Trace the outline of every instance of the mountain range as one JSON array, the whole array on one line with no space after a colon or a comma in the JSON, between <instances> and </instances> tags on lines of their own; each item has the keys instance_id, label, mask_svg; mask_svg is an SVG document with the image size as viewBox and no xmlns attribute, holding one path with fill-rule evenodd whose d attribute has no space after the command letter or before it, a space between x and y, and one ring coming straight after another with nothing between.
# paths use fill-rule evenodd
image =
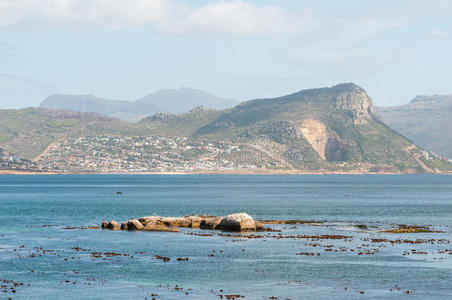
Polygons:
<instances>
[{"instance_id":1,"label":"mountain range","mask_svg":"<svg viewBox=\"0 0 452 300\"><path fill-rule=\"evenodd\" d=\"M214 170L222 168L296 172L385 172L396 173L435 172L452 170L452 164L419 147L383 123L365 90L352 83L325 88L303 90L283 97L246 101L232 108L217 110L201 106L182 114L158 113L133 123L98 114L40 108L0 111L0 145L8 151L32 160L48 169L93 172L113 168L119 172L134 170L147 171L157 170L164 171L180 170L184 172Z\"/></svg>"},{"instance_id":2,"label":"mountain range","mask_svg":"<svg viewBox=\"0 0 452 300\"><path fill-rule=\"evenodd\" d=\"M385 123L398 132L412 140L416 144L437 154L445 157L452 158L452 94L450 95L418 96L407 104L398 106L388 107L377 107L377 111L382 117Z\"/></svg>"},{"instance_id":3,"label":"mountain range","mask_svg":"<svg viewBox=\"0 0 452 300\"><path fill-rule=\"evenodd\" d=\"M183 87L178 89L163 89L145 96L134 101L114 100L106 99L90 95L71 95L57 94L49 96L41 102L40 107L55 110L70 110L80 112L93 112L108 116L116 117L125 121L135 122L145 117L159 112L176 113L182 113L187 112L194 107L201 105L214 109L223 109L239 104L236 100L222 98L201 90Z\"/></svg>"}]
</instances>

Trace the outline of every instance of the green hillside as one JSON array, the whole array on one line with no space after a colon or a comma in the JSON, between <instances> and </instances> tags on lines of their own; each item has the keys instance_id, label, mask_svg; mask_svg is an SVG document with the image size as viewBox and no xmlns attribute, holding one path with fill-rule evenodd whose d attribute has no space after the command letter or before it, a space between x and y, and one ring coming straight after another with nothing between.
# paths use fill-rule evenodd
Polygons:
<instances>
[{"instance_id":1,"label":"green hillside","mask_svg":"<svg viewBox=\"0 0 452 300\"><path fill-rule=\"evenodd\" d=\"M215 120L230 110L217 110L209 109L201 106L193 109L187 113L176 115L175 114L159 113L141 120L138 124L141 128L143 128L150 134L157 134L175 136L182 136L189 137L194 135L197 130Z\"/></svg>"},{"instance_id":2,"label":"green hillside","mask_svg":"<svg viewBox=\"0 0 452 300\"><path fill-rule=\"evenodd\" d=\"M46 169L70 170L92 172L114 168L120 172L134 169L142 172L156 169L162 171L178 170L182 172L223 169L244 169L281 170L326 172L422 172L432 173L452 170L450 163L420 148L384 124L379 118L367 93L357 85L349 83L327 88L305 90L278 98L250 100L228 110L214 110L201 107L194 108L190 112L178 115L161 113L146 118L137 123L130 123L97 114L66 111L54 111L43 109L29 109L0 111L0 145L9 151L28 159L35 158L38 164ZM71 160L71 168L64 164Z\"/></svg>"},{"instance_id":3,"label":"green hillside","mask_svg":"<svg viewBox=\"0 0 452 300\"><path fill-rule=\"evenodd\" d=\"M14 153L28 159L32 159L40 154L52 143L60 139L91 135L107 134L116 135L129 135L142 133L137 126L112 118L93 113L81 113L70 111L55 111L39 108L28 108L16 110L0 110L0 144L10 152Z\"/></svg>"},{"instance_id":4,"label":"green hillside","mask_svg":"<svg viewBox=\"0 0 452 300\"><path fill-rule=\"evenodd\" d=\"M181 135L195 137L199 139L256 145L260 150L270 153L294 168L310 170L316 169L337 170L385 171L392 172L409 170L419 172L450 169L450 163L430 156L430 159L421 159L425 151L414 146L412 142L385 125L376 114L370 98L364 90L352 83L338 85L331 88L312 89L277 98L247 101L227 111L200 115L196 121L184 119L168 119L160 122L155 120L154 131L174 135ZM212 118L219 114L217 118Z\"/></svg>"}]
</instances>

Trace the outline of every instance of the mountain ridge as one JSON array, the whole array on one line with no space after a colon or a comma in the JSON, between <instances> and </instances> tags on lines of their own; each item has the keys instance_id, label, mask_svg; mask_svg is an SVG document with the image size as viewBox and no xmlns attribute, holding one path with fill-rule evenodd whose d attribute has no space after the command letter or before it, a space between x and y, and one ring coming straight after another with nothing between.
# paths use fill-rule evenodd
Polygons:
<instances>
[{"instance_id":1,"label":"mountain ridge","mask_svg":"<svg viewBox=\"0 0 452 300\"><path fill-rule=\"evenodd\" d=\"M223 109L238 103L236 100L222 98L198 89L184 87L177 89L163 89L147 95L134 101L128 100L112 100L91 95L77 95L55 94L47 97L40 103L39 107L57 110L71 110L81 112L94 112L109 116L114 116L126 121L136 122L145 117L159 112L176 113L184 113L196 106L202 105L214 109Z\"/></svg>"},{"instance_id":2,"label":"mountain ridge","mask_svg":"<svg viewBox=\"0 0 452 300\"><path fill-rule=\"evenodd\" d=\"M38 109L7 114L0 110L0 115L6 122L0 125L0 144L12 152L18 152L28 158L37 157L36 161L45 170L67 170L75 172L147 172L180 172L256 170L272 172L276 170L291 172L426 173L432 173L452 170L450 163L418 147L382 122L365 90L355 84L349 83L326 88L304 90L277 98L257 99L244 102L230 109L218 110L199 107L182 114L159 113L144 119L137 123L130 123L97 114L89 114Z\"/></svg>"},{"instance_id":3,"label":"mountain ridge","mask_svg":"<svg viewBox=\"0 0 452 300\"><path fill-rule=\"evenodd\" d=\"M385 122L395 130L410 139L417 144L437 154L445 157L452 158L452 121L452 95L441 95L427 96L424 95L416 97L407 104L390 107L377 107L377 111Z\"/></svg>"}]
</instances>

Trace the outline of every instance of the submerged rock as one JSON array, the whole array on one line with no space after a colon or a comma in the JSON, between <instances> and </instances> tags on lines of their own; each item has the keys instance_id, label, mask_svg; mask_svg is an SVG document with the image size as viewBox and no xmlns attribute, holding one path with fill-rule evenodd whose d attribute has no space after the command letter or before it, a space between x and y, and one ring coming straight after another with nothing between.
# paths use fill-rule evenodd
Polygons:
<instances>
[{"instance_id":1,"label":"submerged rock","mask_svg":"<svg viewBox=\"0 0 452 300\"><path fill-rule=\"evenodd\" d=\"M217 228L222 230L235 231L255 231L256 229L256 223L252 217L245 213L234 213L236 214L231 214L221 219L221 220Z\"/></svg>"},{"instance_id":2,"label":"submerged rock","mask_svg":"<svg viewBox=\"0 0 452 300\"><path fill-rule=\"evenodd\" d=\"M397 228L385 230L382 232L389 233L432 233L436 231L433 231L429 228L425 226L408 225L400 224L399 223L399 228Z\"/></svg>"}]
</instances>

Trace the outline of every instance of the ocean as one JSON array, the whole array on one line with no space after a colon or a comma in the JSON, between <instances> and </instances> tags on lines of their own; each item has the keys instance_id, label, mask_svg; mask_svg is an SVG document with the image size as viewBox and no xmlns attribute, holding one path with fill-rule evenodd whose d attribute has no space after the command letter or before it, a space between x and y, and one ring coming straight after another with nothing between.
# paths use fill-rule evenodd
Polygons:
<instances>
[{"instance_id":1,"label":"ocean","mask_svg":"<svg viewBox=\"0 0 452 300\"><path fill-rule=\"evenodd\" d=\"M442 175L48 175L0 175L0 299L176 299L413 299L452 299L452 176ZM274 219L310 221L303 224L266 225L274 231L241 234L186 228L177 233L112 231L87 228L112 219L120 222L147 215L182 216L191 214L226 215L235 212L246 212L257 220ZM404 225L417 225L434 232L404 233L388 233L383 231ZM169 257L168 262L156 257Z\"/></svg>"}]
</instances>

